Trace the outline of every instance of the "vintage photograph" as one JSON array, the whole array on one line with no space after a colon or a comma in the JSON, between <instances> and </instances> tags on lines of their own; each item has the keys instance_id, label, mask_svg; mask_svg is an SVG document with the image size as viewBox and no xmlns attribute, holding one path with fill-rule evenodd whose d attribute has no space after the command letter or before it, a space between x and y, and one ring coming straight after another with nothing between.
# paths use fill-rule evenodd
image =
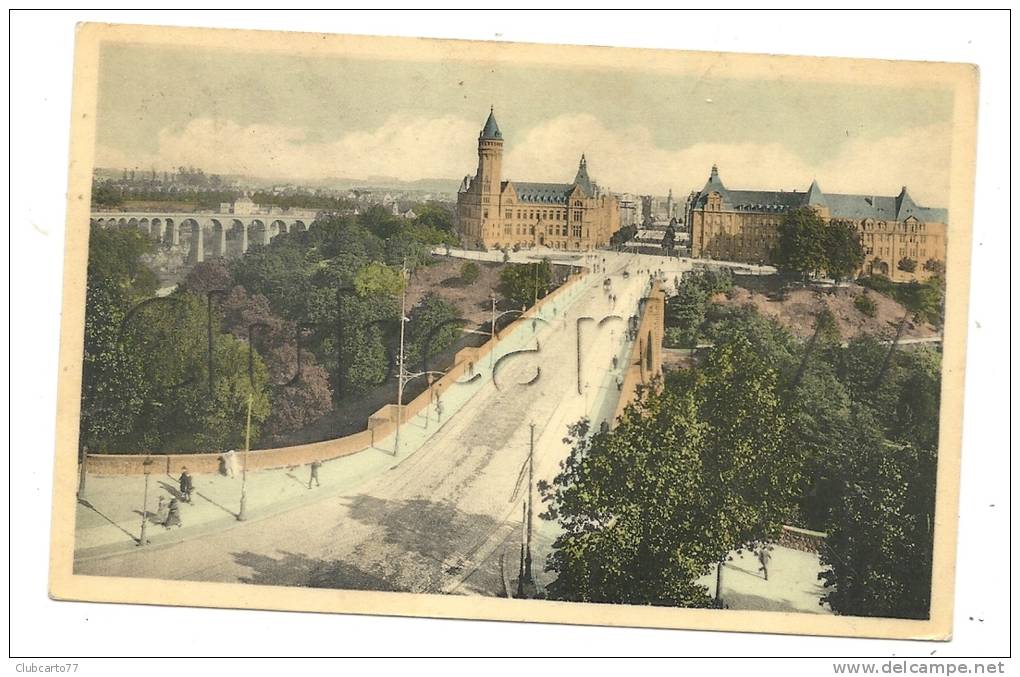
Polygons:
<instances>
[{"instance_id":1,"label":"vintage photograph","mask_svg":"<svg viewBox=\"0 0 1020 677\"><path fill-rule=\"evenodd\" d=\"M978 73L967 65L91 24L78 27L50 593L64 599L943 639L951 630Z\"/></svg>"}]
</instances>

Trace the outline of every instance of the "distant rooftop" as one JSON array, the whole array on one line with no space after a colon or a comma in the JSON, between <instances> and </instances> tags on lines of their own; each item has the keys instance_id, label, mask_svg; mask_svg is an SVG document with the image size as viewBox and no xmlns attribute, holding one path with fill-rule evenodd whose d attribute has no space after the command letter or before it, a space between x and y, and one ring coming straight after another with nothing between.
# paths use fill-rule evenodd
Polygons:
<instances>
[{"instance_id":1,"label":"distant rooftop","mask_svg":"<svg viewBox=\"0 0 1020 677\"><path fill-rule=\"evenodd\" d=\"M872 219L890 221L901 221L913 215L919 221L946 223L947 213L945 209L919 206L912 200L905 185L896 197L865 195L824 193L814 179L806 192L793 191L741 190L728 189L722 182L717 167L713 165L709 179L695 199L695 205L703 205L709 193L715 192L721 195L724 208L734 210L783 212L803 206L823 206L828 208L830 216L851 219Z\"/></svg>"}]
</instances>

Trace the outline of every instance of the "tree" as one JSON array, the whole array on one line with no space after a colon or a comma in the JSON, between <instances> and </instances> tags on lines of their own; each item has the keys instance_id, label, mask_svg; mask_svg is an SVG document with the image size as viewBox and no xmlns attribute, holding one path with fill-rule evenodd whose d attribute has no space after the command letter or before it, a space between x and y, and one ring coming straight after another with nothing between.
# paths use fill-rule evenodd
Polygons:
<instances>
[{"instance_id":1,"label":"tree","mask_svg":"<svg viewBox=\"0 0 1020 677\"><path fill-rule=\"evenodd\" d=\"M828 275L837 281L850 277L860 269L864 261L864 252L859 233L852 223L837 221L831 221L826 225L825 234L825 268Z\"/></svg>"},{"instance_id":2,"label":"tree","mask_svg":"<svg viewBox=\"0 0 1020 677\"><path fill-rule=\"evenodd\" d=\"M683 346L694 347L697 343L702 325L705 321L711 296L719 292L727 291L733 287L732 276L728 271L705 271L698 273L688 274L677 288L677 294L667 300L665 323L671 328L677 328L676 337Z\"/></svg>"},{"instance_id":3,"label":"tree","mask_svg":"<svg viewBox=\"0 0 1020 677\"><path fill-rule=\"evenodd\" d=\"M637 225L629 225L622 227L613 234L610 238L610 245L615 246L619 246L635 237L638 231Z\"/></svg>"},{"instance_id":4,"label":"tree","mask_svg":"<svg viewBox=\"0 0 1020 677\"><path fill-rule=\"evenodd\" d=\"M123 204L123 199L119 190L114 187L107 181L101 182L93 182L91 194L92 207L115 207Z\"/></svg>"},{"instance_id":5,"label":"tree","mask_svg":"<svg viewBox=\"0 0 1020 677\"><path fill-rule=\"evenodd\" d=\"M701 449L704 424L698 421L693 396L670 391L659 394L646 392L642 400L628 408L615 430L591 434L587 418L571 426L568 438L572 451L551 485L540 483L541 499L549 505L541 517L558 521L562 531L555 541L545 569L558 575L547 591L554 600L706 607L712 604L707 589L694 581L709 571L717 550L705 521L708 515L702 503Z\"/></svg>"},{"instance_id":6,"label":"tree","mask_svg":"<svg viewBox=\"0 0 1020 677\"><path fill-rule=\"evenodd\" d=\"M944 277L945 273L945 262L935 259L930 258L925 261L923 268L925 271L930 272L937 276Z\"/></svg>"},{"instance_id":7,"label":"tree","mask_svg":"<svg viewBox=\"0 0 1020 677\"><path fill-rule=\"evenodd\" d=\"M86 300L79 445L92 449L106 449L112 441L129 433L134 424L134 413L140 406L145 393L141 377L142 357L126 349L121 340L120 327L133 305L154 294L157 282L156 277L142 262L141 257L151 250L151 243L137 231L106 230L93 225L90 230L89 253L86 280Z\"/></svg>"},{"instance_id":8,"label":"tree","mask_svg":"<svg viewBox=\"0 0 1020 677\"><path fill-rule=\"evenodd\" d=\"M90 229L88 271L96 278L103 277L113 282L123 290L129 303L154 295L158 285L158 278L144 263L142 257L153 252L153 242L139 230L132 229L128 230L105 229L94 224Z\"/></svg>"},{"instance_id":9,"label":"tree","mask_svg":"<svg viewBox=\"0 0 1020 677\"><path fill-rule=\"evenodd\" d=\"M358 270L354 278L354 286L359 296L398 296L403 292L405 281L401 272L379 262L372 262Z\"/></svg>"},{"instance_id":10,"label":"tree","mask_svg":"<svg viewBox=\"0 0 1020 677\"><path fill-rule=\"evenodd\" d=\"M904 257L898 262L897 267L901 271L909 273L914 273L917 268L917 261L913 259L908 257Z\"/></svg>"},{"instance_id":11,"label":"tree","mask_svg":"<svg viewBox=\"0 0 1020 677\"><path fill-rule=\"evenodd\" d=\"M819 575L828 591L823 598L837 614L920 619L929 618L936 476L936 455L934 450L892 443L884 439L878 426L863 407L855 407L852 426L847 430L846 453L841 455L841 482L834 485L837 495L820 561L830 567Z\"/></svg>"},{"instance_id":12,"label":"tree","mask_svg":"<svg viewBox=\"0 0 1020 677\"><path fill-rule=\"evenodd\" d=\"M873 299L865 292L854 298L854 307L867 317L874 317L877 311L877 307Z\"/></svg>"},{"instance_id":13,"label":"tree","mask_svg":"<svg viewBox=\"0 0 1020 677\"><path fill-rule=\"evenodd\" d=\"M415 208L416 216L414 220L415 224L429 227L441 231L452 234L454 227L454 221L452 211L441 203L434 201L429 201L419 205Z\"/></svg>"},{"instance_id":14,"label":"tree","mask_svg":"<svg viewBox=\"0 0 1020 677\"><path fill-rule=\"evenodd\" d=\"M107 441L110 451L143 452L169 452L212 451L243 444L249 393L254 397L252 412L252 439L258 440L259 426L269 412L266 367L256 354L249 373L249 350L246 344L227 334L214 333L212 347L214 371L210 380L206 299L180 292L164 301L139 308L123 326L122 341L124 353L136 357L138 367L132 374L131 388L138 394L139 405L132 411L133 423L130 430Z\"/></svg>"},{"instance_id":15,"label":"tree","mask_svg":"<svg viewBox=\"0 0 1020 677\"><path fill-rule=\"evenodd\" d=\"M692 371L676 372L661 388L645 391L628 407L615 430L589 434L587 419L571 428L572 451L552 484L539 487L549 507L543 518L558 520L563 533L556 540L546 569L559 575L549 590L552 597L565 600L684 606L710 606L707 588L695 582L734 549L775 537L783 521L792 514L800 473L800 455L785 442L787 421L779 393L779 373L767 355L764 359L750 336L740 335L713 349L703 364Z\"/></svg>"},{"instance_id":16,"label":"tree","mask_svg":"<svg viewBox=\"0 0 1020 677\"><path fill-rule=\"evenodd\" d=\"M358 223L377 237L384 240L397 234L403 225L403 220L395 215L387 208L380 205L374 205L358 216Z\"/></svg>"},{"instance_id":17,"label":"tree","mask_svg":"<svg viewBox=\"0 0 1020 677\"><path fill-rule=\"evenodd\" d=\"M197 263L188 273L183 281L178 285L178 289L202 296L213 290L220 290L229 291L233 286L233 278L225 262L221 259L214 259Z\"/></svg>"},{"instance_id":18,"label":"tree","mask_svg":"<svg viewBox=\"0 0 1020 677\"><path fill-rule=\"evenodd\" d=\"M515 306L529 306L538 298L544 297L550 290L552 286L552 273L551 264L547 258L538 263L518 264L511 264L504 267L500 274L500 293Z\"/></svg>"},{"instance_id":19,"label":"tree","mask_svg":"<svg viewBox=\"0 0 1020 677\"><path fill-rule=\"evenodd\" d=\"M827 261L826 257L827 231L825 221L810 207L802 207L787 212L779 226L779 240L775 260L780 270L785 273L803 276L815 275L826 268Z\"/></svg>"},{"instance_id":20,"label":"tree","mask_svg":"<svg viewBox=\"0 0 1020 677\"><path fill-rule=\"evenodd\" d=\"M466 284L470 285L477 281L480 275L480 270L478 265L471 261L467 261L461 266L460 275L461 280Z\"/></svg>"},{"instance_id":21,"label":"tree","mask_svg":"<svg viewBox=\"0 0 1020 677\"><path fill-rule=\"evenodd\" d=\"M430 368L426 361L430 359L435 360L437 354L455 343L460 336L464 320L458 321L458 313L456 308L435 294L428 293L411 309L407 330L405 355L409 369L423 369Z\"/></svg>"}]
</instances>

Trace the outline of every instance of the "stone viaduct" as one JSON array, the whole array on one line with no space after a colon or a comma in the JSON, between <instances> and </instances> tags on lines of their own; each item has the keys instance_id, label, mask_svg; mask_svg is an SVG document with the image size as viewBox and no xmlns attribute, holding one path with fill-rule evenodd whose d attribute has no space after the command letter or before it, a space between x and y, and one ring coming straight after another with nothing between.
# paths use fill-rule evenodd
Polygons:
<instances>
[{"instance_id":1,"label":"stone viaduct","mask_svg":"<svg viewBox=\"0 0 1020 677\"><path fill-rule=\"evenodd\" d=\"M282 233L307 230L315 216L290 216L283 214L258 214L147 212L91 212L90 223L108 228L135 228L147 233L153 240L172 247L184 244L189 247L189 264L203 261L207 252L212 256L218 257L227 256L227 240L239 243L239 247L235 246L241 254L247 251L250 244L268 245L274 237Z\"/></svg>"}]
</instances>

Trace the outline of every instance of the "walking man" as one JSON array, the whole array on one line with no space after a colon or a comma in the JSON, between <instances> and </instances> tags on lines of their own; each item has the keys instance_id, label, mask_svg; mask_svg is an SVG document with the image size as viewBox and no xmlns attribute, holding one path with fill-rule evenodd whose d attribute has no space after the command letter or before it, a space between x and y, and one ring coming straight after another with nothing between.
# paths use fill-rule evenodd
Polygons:
<instances>
[{"instance_id":1,"label":"walking man","mask_svg":"<svg viewBox=\"0 0 1020 677\"><path fill-rule=\"evenodd\" d=\"M189 503L192 503L191 495L193 491L193 479L185 466L179 479L179 491L183 500Z\"/></svg>"},{"instance_id":2,"label":"walking man","mask_svg":"<svg viewBox=\"0 0 1020 677\"><path fill-rule=\"evenodd\" d=\"M321 486L319 479L319 469L321 466L321 462L318 460L313 460L310 466L310 476L308 486L309 491L312 487L313 480L317 487Z\"/></svg>"},{"instance_id":3,"label":"walking man","mask_svg":"<svg viewBox=\"0 0 1020 677\"><path fill-rule=\"evenodd\" d=\"M759 571L763 572L764 581L768 581L768 567L771 557L771 546L762 546L757 553L758 560L760 564Z\"/></svg>"}]
</instances>

